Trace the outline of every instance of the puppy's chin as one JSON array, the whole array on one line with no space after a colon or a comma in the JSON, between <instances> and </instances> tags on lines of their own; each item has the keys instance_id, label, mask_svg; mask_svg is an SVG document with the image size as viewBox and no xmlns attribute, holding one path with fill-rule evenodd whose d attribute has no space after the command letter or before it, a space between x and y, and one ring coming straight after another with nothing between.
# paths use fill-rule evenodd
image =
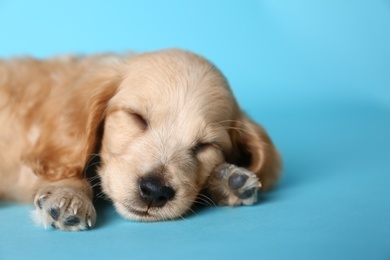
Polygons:
<instances>
[{"instance_id":1,"label":"puppy's chin","mask_svg":"<svg viewBox=\"0 0 390 260\"><path fill-rule=\"evenodd\" d=\"M129 209L120 203L115 202L114 205L116 209L117 212L124 218L128 220L131 220L149 222L157 221L160 220L156 217L151 215L150 213L136 210L133 210Z\"/></svg>"},{"instance_id":2,"label":"puppy's chin","mask_svg":"<svg viewBox=\"0 0 390 260\"><path fill-rule=\"evenodd\" d=\"M177 211L171 211L165 208L161 208L148 210L141 210L134 208L127 207L124 205L118 202L114 202L114 206L115 206L117 212L124 218L128 220L146 222L151 222L164 221L177 218L181 216L183 214L185 214L185 211L181 212Z\"/></svg>"}]
</instances>

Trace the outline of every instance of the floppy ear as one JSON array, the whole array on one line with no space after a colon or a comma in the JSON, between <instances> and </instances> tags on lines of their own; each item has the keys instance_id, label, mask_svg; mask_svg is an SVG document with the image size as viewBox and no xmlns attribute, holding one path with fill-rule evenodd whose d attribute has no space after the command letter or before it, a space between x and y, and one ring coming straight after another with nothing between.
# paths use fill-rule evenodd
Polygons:
<instances>
[{"instance_id":1,"label":"floppy ear","mask_svg":"<svg viewBox=\"0 0 390 260\"><path fill-rule=\"evenodd\" d=\"M281 168L281 159L278 152L264 128L254 122L245 115L241 113L234 122L230 132L230 136L232 143L232 152L228 158L228 162L248 169L256 174L259 178L262 184L263 189L267 190L275 184L279 176Z\"/></svg>"},{"instance_id":2,"label":"floppy ear","mask_svg":"<svg viewBox=\"0 0 390 260\"><path fill-rule=\"evenodd\" d=\"M85 166L92 155L100 144L102 124L104 119L104 115L109 101L114 95L119 84L119 78L114 74L101 72L99 75L92 76L81 82L73 83L76 87L71 87L57 94L45 103L42 107L37 109L37 113L42 115L42 120L36 124L40 132L39 136L32 148L23 159L26 164L31 167L34 173L47 179L52 181L64 178L82 177Z\"/></svg>"}]
</instances>

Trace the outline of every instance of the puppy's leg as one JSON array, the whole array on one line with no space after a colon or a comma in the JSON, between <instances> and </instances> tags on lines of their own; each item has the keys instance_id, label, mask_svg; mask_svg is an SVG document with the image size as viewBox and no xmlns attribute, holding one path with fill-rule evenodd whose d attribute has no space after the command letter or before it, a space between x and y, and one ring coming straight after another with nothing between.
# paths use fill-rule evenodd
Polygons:
<instances>
[{"instance_id":1,"label":"puppy's leg","mask_svg":"<svg viewBox=\"0 0 390 260\"><path fill-rule=\"evenodd\" d=\"M50 183L49 184L39 189L35 196L34 202L36 209L37 222L41 222L46 227L51 226L60 230L73 231L85 230L93 227L96 221L96 212L92 203L92 191L90 186L86 180L74 179L67 179Z\"/></svg>"},{"instance_id":2,"label":"puppy's leg","mask_svg":"<svg viewBox=\"0 0 390 260\"><path fill-rule=\"evenodd\" d=\"M257 192L261 185L257 176L253 173L245 169L228 163L224 163L215 169L210 177L206 186L205 192L216 204L221 206L226 205L232 206L245 205L251 205L257 202Z\"/></svg>"}]
</instances>

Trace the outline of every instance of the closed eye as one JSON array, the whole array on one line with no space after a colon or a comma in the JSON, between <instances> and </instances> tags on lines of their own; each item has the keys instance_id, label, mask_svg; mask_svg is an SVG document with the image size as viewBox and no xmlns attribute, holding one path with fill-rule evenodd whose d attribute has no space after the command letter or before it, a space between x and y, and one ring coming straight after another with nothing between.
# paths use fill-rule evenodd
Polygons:
<instances>
[{"instance_id":1,"label":"closed eye","mask_svg":"<svg viewBox=\"0 0 390 260\"><path fill-rule=\"evenodd\" d=\"M139 127L143 130L147 129L147 128L149 125L148 121L140 114L131 110L127 110L127 111L132 118Z\"/></svg>"},{"instance_id":2,"label":"closed eye","mask_svg":"<svg viewBox=\"0 0 390 260\"><path fill-rule=\"evenodd\" d=\"M197 155L202 152L209 148L213 147L213 144L211 143L207 143L199 142L192 148L192 152L196 155Z\"/></svg>"}]
</instances>

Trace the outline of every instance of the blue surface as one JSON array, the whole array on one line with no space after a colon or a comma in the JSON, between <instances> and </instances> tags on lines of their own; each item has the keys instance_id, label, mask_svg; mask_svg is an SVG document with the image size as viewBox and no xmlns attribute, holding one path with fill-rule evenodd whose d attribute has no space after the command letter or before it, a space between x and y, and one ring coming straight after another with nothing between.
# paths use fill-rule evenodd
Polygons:
<instances>
[{"instance_id":1,"label":"blue surface","mask_svg":"<svg viewBox=\"0 0 390 260\"><path fill-rule=\"evenodd\" d=\"M355 1L326 0L322 1L297 0L293 1L134 1L65 1L61 3L49 1L0 1L0 57L28 54L40 57L72 52L85 53L132 50L144 51L172 47L180 47L203 54L219 66L228 78L241 105L247 112L267 128L281 152L285 162L284 176L277 189L260 197L260 203L252 207L198 209L184 220L156 223L138 223L122 220L110 205L98 205L99 220L97 228L88 232L70 233L42 229L31 224L29 212L33 207L0 203L0 259L143 259L148 258L169 259L300 259L390 259L390 2L385 0Z\"/></svg>"}]
</instances>

